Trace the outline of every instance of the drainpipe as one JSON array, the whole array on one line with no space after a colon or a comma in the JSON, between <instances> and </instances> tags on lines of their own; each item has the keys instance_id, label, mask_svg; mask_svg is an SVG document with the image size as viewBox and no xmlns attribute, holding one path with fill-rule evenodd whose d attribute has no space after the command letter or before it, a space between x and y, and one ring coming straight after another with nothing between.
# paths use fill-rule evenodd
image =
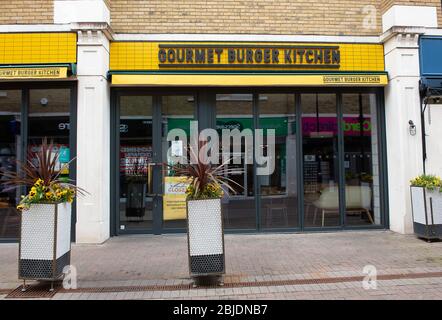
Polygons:
<instances>
[{"instance_id":1,"label":"drainpipe","mask_svg":"<svg viewBox=\"0 0 442 320\"><path fill-rule=\"evenodd\" d=\"M421 123L422 147L423 167L423 174L426 174L426 157L427 159L426 150L426 141L425 122L425 111L427 106L428 100L428 91L427 89L427 94L423 97L421 99L421 104L420 102L421 108ZM423 107L423 103L425 103L424 105Z\"/></svg>"}]
</instances>

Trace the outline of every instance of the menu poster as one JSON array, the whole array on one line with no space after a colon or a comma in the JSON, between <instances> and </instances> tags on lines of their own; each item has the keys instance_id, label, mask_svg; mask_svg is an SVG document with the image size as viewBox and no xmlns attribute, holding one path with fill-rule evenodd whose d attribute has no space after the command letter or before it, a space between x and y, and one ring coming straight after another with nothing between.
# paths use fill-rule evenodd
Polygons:
<instances>
[{"instance_id":1,"label":"menu poster","mask_svg":"<svg viewBox=\"0 0 442 320\"><path fill-rule=\"evenodd\" d=\"M127 176L147 176L148 172L148 164L152 162L152 147L144 145L122 145L120 148L120 172Z\"/></svg>"}]
</instances>

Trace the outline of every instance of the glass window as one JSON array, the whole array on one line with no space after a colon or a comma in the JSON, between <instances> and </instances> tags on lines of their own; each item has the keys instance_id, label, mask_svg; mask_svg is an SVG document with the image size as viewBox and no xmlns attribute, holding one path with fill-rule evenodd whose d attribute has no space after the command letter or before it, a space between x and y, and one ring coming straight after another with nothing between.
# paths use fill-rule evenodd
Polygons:
<instances>
[{"instance_id":1,"label":"glass window","mask_svg":"<svg viewBox=\"0 0 442 320\"><path fill-rule=\"evenodd\" d=\"M174 159L176 160L185 155L190 156L187 151L188 144L190 143L190 125L192 120L194 120L195 108L195 100L193 96L162 96L162 162L170 165L174 164ZM172 173L168 171L164 174L163 181L164 190L163 201L163 227L169 229L177 229L186 227L186 198L184 185L180 183L180 178L172 177ZM167 140L167 134L175 129L181 129L186 136L186 141L176 138L176 140L182 142L174 142L175 146L179 144L179 150L175 147L172 148L172 142ZM178 207L175 204L180 203Z\"/></svg>"},{"instance_id":2,"label":"glass window","mask_svg":"<svg viewBox=\"0 0 442 320\"><path fill-rule=\"evenodd\" d=\"M120 99L120 125L119 129L120 137L120 155L119 159L120 185L120 208L119 212L120 216L120 230L141 229L152 229L153 221L153 197L149 196L152 182L151 171L153 167L149 165L153 160L153 144L152 115L153 109L151 96L122 96Z\"/></svg>"},{"instance_id":3,"label":"glass window","mask_svg":"<svg viewBox=\"0 0 442 320\"><path fill-rule=\"evenodd\" d=\"M41 145L42 139L46 137L49 143L53 143L55 149L60 150L60 155L58 168L61 168L62 164L69 162L70 158L69 133L70 131L70 89L34 89L30 91L29 115L28 122L28 157L32 162L36 163L35 153L39 151ZM68 178L69 172L69 168L65 167L64 171L60 175Z\"/></svg>"},{"instance_id":4,"label":"glass window","mask_svg":"<svg viewBox=\"0 0 442 320\"><path fill-rule=\"evenodd\" d=\"M231 185L235 192L225 189L222 201L224 224L225 228L244 229L256 229L256 211L254 185L254 169L253 164L246 160L246 147L245 138L235 141L231 138L230 148L230 158L232 158L228 165L228 169L233 169L238 168L238 171L226 175L226 177L236 182ZM222 139L222 129L237 129L241 132L246 129L254 131L253 118L253 94L216 94L216 129ZM222 152L229 152L223 149ZM222 146L222 140L219 145Z\"/></svg>"},{"instance_id":5,"label":"glass window","mask_svg":"<svg viewBox=\"0 0 442 320\"><path fill-rule=\"evenodd\" d=\"M339 207L338 158L338 134L336 96L335 94L301 94L302 119L304 194L304 225L307 227L324 227L337 226L341 225Z\"/></svg>"},{"instance_id":6,"label":"glass window","mask_svg":"<svg viewBox=\"0 0 442 320\"><path fill-rule=\"evenodd\" d=\"M16 161L21 153L21 138L20 134L21 118L21 90L0 90L0 169L10 171L16 169ZM19 238L20 216L16 210L16 206L20 200L21 193L19 189L9 190L0 185L0 238ZM3 178L0 172L0 184Z\"/></svg>"},{"instance_id":7,"label":"glass window","mask_svg":"<svg viewBox=\"0 0 442 320\"><path fill-rule=\"evenodd\" d=\"M296 135L296 119L294 94L259 94L259 128L264 130L264 137L268 137L267 129L275 129L275 153L271 155L267 149L266 156L271 156L274 160L274 171L268 175L261 175L257 176L261 199L260 203L261 209L261 224L262 228L285 228L298 226L297 198Z\"/></svg>"},{"instance_id":8,"label":"glass window","mask_svg":"<svg viewBox=\"0 0 442 320\"><path fill-rule=\"evenodd\" d=\"M345 221L346 225L355 226L377 224L381 224L380 211L379 176L378 147L378 138L376 104L376 94L343 94L342 98L343 108L344 155L345 179Z\"/></svg>"}]
</instances>

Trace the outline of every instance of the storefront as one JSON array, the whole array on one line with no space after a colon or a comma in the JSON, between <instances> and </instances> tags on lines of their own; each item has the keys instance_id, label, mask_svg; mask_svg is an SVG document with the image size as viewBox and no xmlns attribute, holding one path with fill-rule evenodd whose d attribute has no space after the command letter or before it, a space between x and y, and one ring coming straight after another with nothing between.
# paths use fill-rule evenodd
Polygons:
<instances>
[{"instance_id":1,"label":"storefront","mask_svg":"<svg viewBox=\"0 0 442 320\"><path fill-rule=\"evenodd\" d=\"M219 133L224 129L237 129L242 132L273 129L275 137L274 170L268 175L257 174L260 166L255 157L251 163L247 161L246 138L233 142L232 151L234 159L228 166L238 168L241 172L227 176L240 185L235 193L229 192L223 199L224 225L227 230L241 232L334 230L360 228L388 228L387 183L385 169L385 128L383 86L387 85L387 75L385 71L383 46L379 44L331 43L259 43L186 42L112 42L110 47L111 119L111 234L181 232L185 230L185 218L179 198L174 198L184 183L168 176L163 164L171 162L170 153L174 143L168 139L168 132L177 128L190 134L192 121L198 121L198 129L212 128ZM253 147L266 153L267 146L265 140L261 141L253 140ZM182 149L188 141L176 144Z\"/></svg>"},{"instance_id":2,"label":"storefront","mask_svg":"<svg viewBox=\"0 0 442 320\"><path fill-rule=\"evenodd\" d=\"M0 35L0 54L0 168L12 170L16 167L16 160L27 160L35 162L34 155L41 144L43 137L47 137L49 141L62 150L60 162L66 163L76 155L75 143L76 139L76 100L77 96L75 79L76 65L76 33L9 33ZM0 240L16 239L19 235L20 216L15 208L20 199L23 190L6 190L0 187ZM75 165L71 165L63 174L74 179L75 175Z\"/></svg>"}]
</instances>

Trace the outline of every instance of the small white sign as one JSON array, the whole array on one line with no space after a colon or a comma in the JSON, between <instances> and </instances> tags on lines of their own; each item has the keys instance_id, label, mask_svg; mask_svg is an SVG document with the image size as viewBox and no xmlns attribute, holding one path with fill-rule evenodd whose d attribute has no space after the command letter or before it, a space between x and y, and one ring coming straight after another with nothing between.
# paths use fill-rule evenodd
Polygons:
<instances>
[{"instance_id":1,"label":"small white sign","mask_svg":"<svg viewBox=\"0 0 442 320\"><path fill-rule=\"evenodd\" d=\"M183 142L180 140L174 140L176 141L172 141L171 148L171 156L176 157L182 157L183 155Z\"/></svg>"}]
</instances>

